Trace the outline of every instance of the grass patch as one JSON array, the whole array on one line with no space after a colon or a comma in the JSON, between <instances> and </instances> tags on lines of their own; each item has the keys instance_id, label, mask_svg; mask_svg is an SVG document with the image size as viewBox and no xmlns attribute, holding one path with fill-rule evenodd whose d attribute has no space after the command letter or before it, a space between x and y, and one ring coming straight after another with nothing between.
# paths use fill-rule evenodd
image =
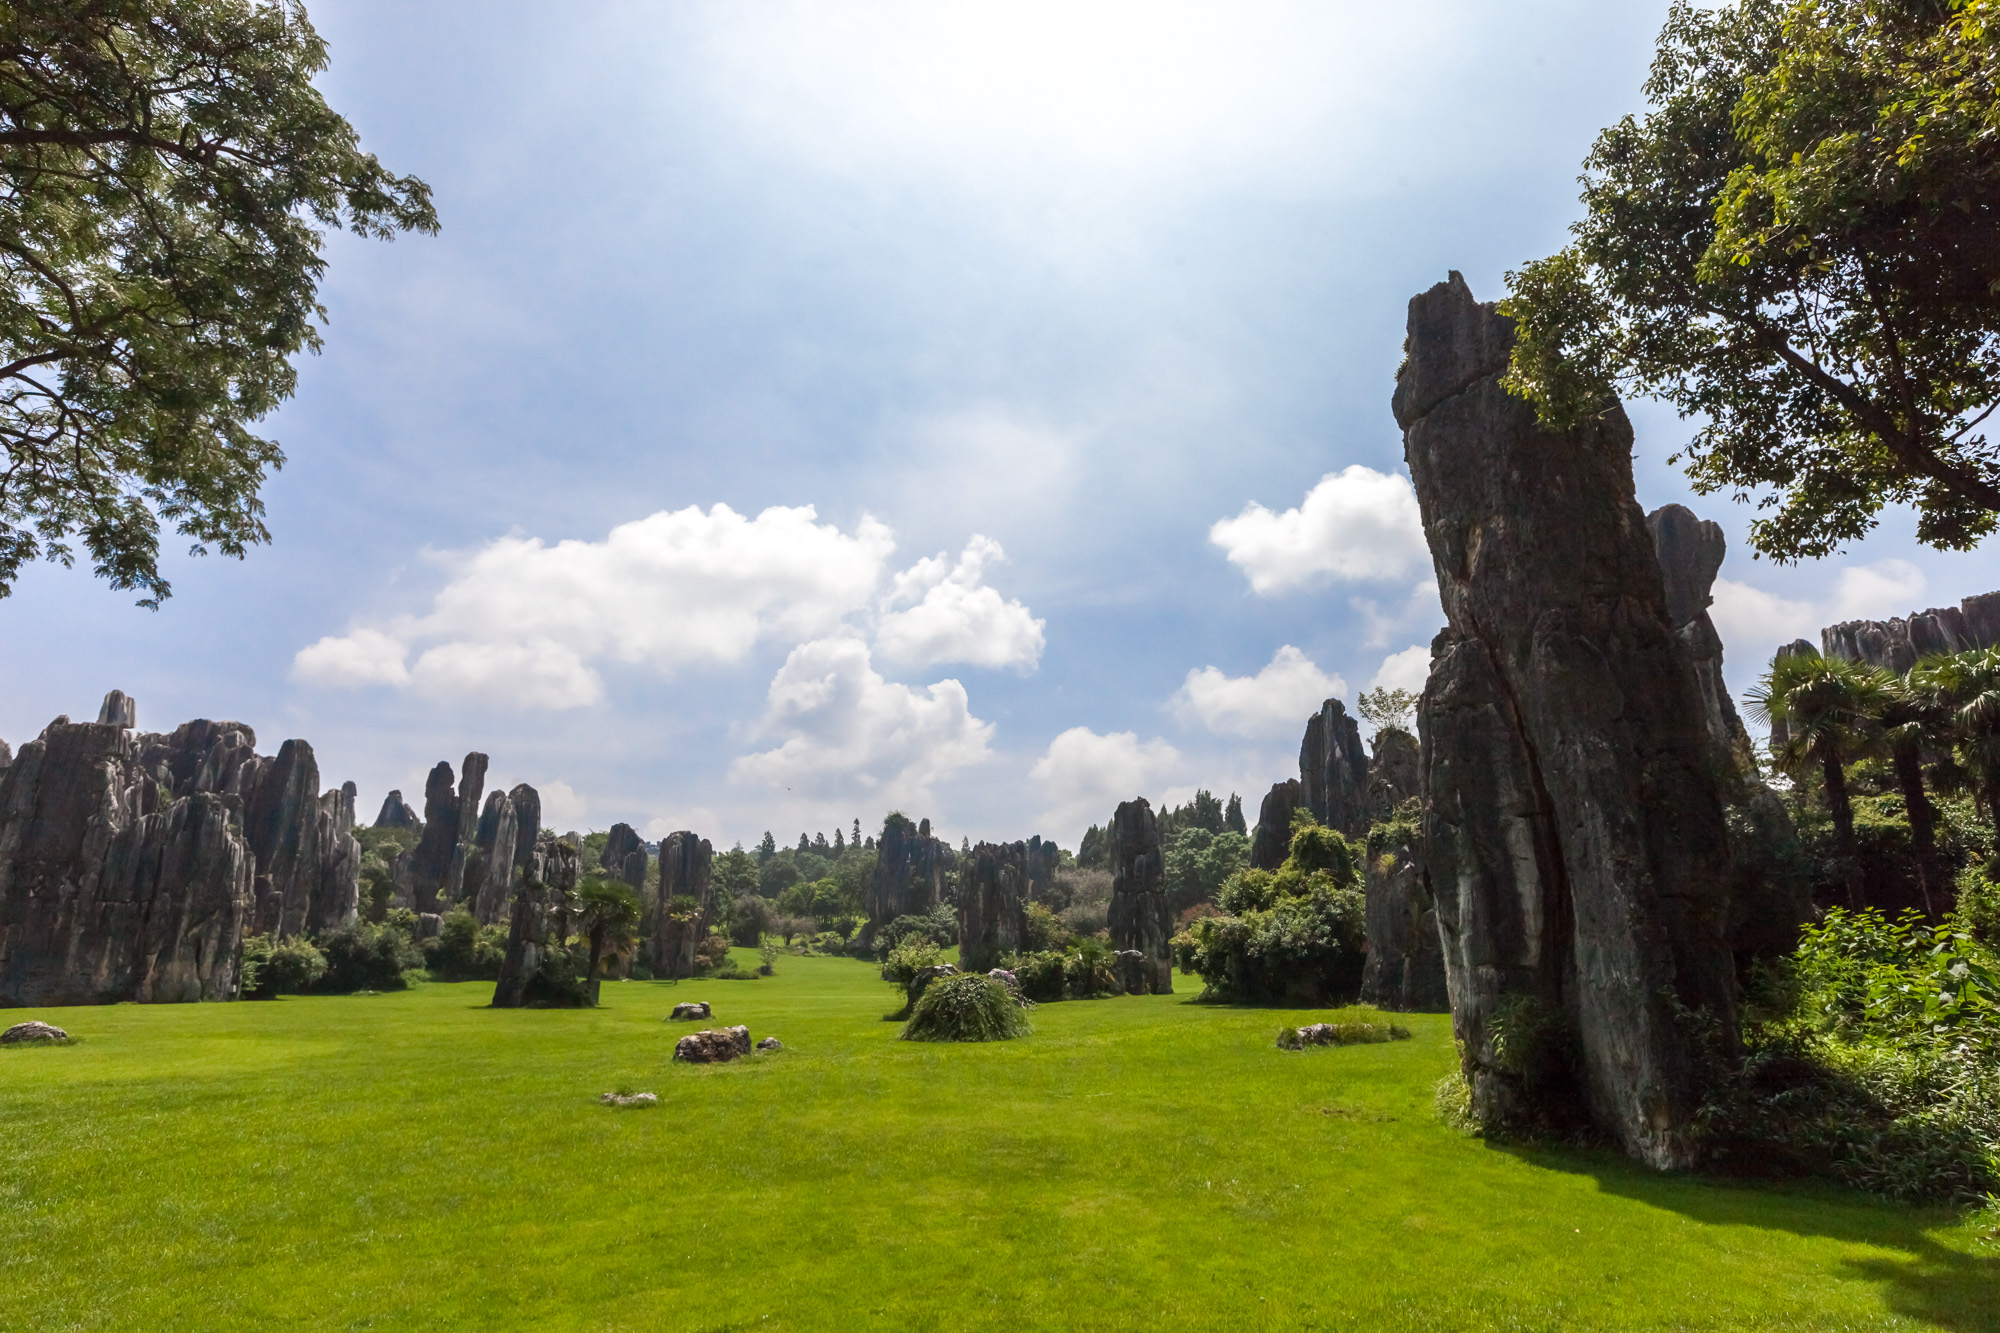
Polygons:
<instances>
[{"instance_id":1,"label":"grass patch","mask_svg":"<svg viewBox=\"0 0 2000 1333\"><path fill-rule=\"evenodd\" d=\"M1493 1148L1437 1121L1432 1090L1456 1059L1445 1016L1397 1016L1413 1037L1295 1057L1272 1048L1273 1026L1331 1014L1193 1005L1184 993L1040 1007L1029 1041L905 1043L879 1021L890 992L872 963L797 957L762 985L732 990L712 1020L785 1040L784 1058L675 1066L672 983L606 982L598 1010L489 1010L491 983L434 984L369 999L284 996L268 1003L113 1007L34 1012L84 1040L59 1058L6 1061L0 1110L0 1329L994 1329L1983 1329L2000 1323L2000 1217L1891 1205L1829 1187L1774 1187L1655 1176L1607 1153ZM660 1114L610 1114L597 1100L606 1089L655 1091Z\"/></svg>"}]
</instances>

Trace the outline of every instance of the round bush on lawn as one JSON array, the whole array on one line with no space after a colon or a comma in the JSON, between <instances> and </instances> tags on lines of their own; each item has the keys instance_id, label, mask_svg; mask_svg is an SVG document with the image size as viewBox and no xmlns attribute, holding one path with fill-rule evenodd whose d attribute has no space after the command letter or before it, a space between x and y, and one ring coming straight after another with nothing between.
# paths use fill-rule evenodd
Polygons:
<instances>
[{"instance_id":1,"label":"round bush on lawn","mask_svg":"<svg viewBox=\"0 0 2000 1333\"><path fill-rule=\"evenodd\" d=\"M902 1039L932 1041L981 1041L1004 1040L1026 1035L1030 1029L1021 1003L1003 982L978 974L962 974L937 978L923 990L901 1035Z\"/></svg>"}]
</instances>

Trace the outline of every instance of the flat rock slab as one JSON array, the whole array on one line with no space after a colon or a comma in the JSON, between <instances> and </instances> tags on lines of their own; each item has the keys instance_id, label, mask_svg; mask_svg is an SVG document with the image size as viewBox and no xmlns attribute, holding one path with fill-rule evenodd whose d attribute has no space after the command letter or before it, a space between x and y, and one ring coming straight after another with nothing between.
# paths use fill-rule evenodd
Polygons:
<instances>
[{"instance_id":1,"label":"flat rock slab","mask_svg":"<svg viewBox=\"0 0 2000 1333\"><path fill-rule=\"evenodd\" d=\"M711 1007L707 1002L683 1002L675 1005L671 1015L671 1020L700 1020L712 1018Z\"/></svg>"},{"instance_id":2,"label":"flat rock slab","mask_svg":"<svg viewBox=\"0 0 2000 1333\"><path fill-rule=\"evenodd\" d=\"M657 1094L649 1092L626 1094L607 1092L600 1096L600 1103L614 1107L643 1108L656 1105L658 1100Z\"/></svg>"},{"instance_id":3,"label":"flat rock slab","mask_svg":"<svg viewBox=\"0 0 2000 1333\"><path fill-rule=\"evenodd\" d=\"M752 1047L747 1027L740 1025L731 1028L701 1031L684 1036L677 1042L673 1060L692 1063L707 1063L728 1061L751 1053Z\"/></svg>"},{"instance_id":4,"label":"flat rock slab","mask_svg":"<svg viewBox=\"0 0 2000 1333\"><path fill-rule=\"evenodd\" d=\"M69 1034L61 1028L39 1021L30 1021L11 1026L0 1034L0 1044L33 1044L66 1042L70 1040Z\"/></svg>"}]
</instances>

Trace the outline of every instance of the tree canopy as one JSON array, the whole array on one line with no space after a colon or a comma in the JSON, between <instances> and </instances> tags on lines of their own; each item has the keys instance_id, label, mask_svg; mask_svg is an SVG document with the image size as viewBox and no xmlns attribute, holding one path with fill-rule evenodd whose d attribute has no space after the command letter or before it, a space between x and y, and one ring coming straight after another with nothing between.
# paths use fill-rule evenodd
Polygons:
<instances>
[{"instance_id":1,"label":"tree canopy","mask_svg":"<svg viewBox=\"0 0 2000 1333\"><path fill-rule=\"evenodd\" d=\"M1644 90L1651 109L1605 129L1584 164L1584 215L1565 250L1511 274L1504 310L1518 322L1508 385L1558 428L1601 410L1616 388L1657 395L1705 423L1680 455L1698 492L1729 491L1766 511L1751 527L1752 546L1779 561L1826 555L1868 532L1888 504L1914 505L1922 541L1947 550L1974 547L2000 520L2000 450L1984 432L2000 383L2000 0L1748 0L1713 8L1676 0Z\"/></svg>"},{"instance_id":2,"label":"tree canopy","mask_svg":"<svg viewBox=\"0 0 2000 1333\"><path fill-rule=\"evenodd\" d=\"M157 565L161 524L192 540L192 549L236 555L268 538L259 486L284 461L279 445L250 429L295 391L297 351L319 347L322 228L345 227L370 238L438 228L427 185L391 172L360 148L356 131L327 105L310 80L327 65L327 49L296 0L23 0L0 6L0 338L0 597L8 594L22 564L39 556L71 564L78 539L101 577L154 607L171 592Z\"/></svg>"}]
</instances>

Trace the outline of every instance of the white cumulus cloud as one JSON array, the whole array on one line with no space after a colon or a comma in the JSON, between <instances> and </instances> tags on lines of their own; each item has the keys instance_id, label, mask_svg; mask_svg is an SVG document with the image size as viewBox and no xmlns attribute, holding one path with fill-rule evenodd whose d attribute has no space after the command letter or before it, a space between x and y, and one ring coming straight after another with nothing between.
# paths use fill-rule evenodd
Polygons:
<instances>
[{"instance_id":1,"label":"white cumulus cloud","mask_svg":"<svg viewBox=\"0 0 2000 1333\"><path fill-rule=\"evenodd\" d=\"M1219 520L1211 527L1210 538L1247 576L1254 591L1266 595L1336 579L1359 580L1402 578L1428 557L1416 496L1408 478L1355 465L1324 477L1307 494L1299 507L1276 513L1253 501L1237 517Z\"/></svg>"},{"instance_id":2,"label":"white cumulus cloud","mask_svg":"<svg viewBox=\"0 0 2000 1333\"><path fill-rule=\"evenodd\" d=\"M1254 676L1230 677L1214 666L1189 671L1173 705L1180 716L1197 720L1213 732L1251 737L1298 731L1307 716L1317 711L1325 699L1345 694L1345 681L1322 670L1294 645L1281 646L1267 665Z\"/></svg>"},{"instance_id":3,"label":"white cumulus cloud","mask_svg":"<svg viewBox=\"0 0 2000 1333\"><path fill-rule=\"evenodd\" d=\"M407 685L411 678L406 662L407 644L379 630L363 628L344 636L327 636L301 650L295 656L294 675L305 683L338 686Z\"/></svg>"},{"instance_id":4,"label":"white cumulus cloud","mask_svg":"<svg viewBox=\"0 0 2000 1333\"><path fill-rule=\"evenodd\" d=\"M889 608L876 628L875 647L884 657L916 668L950 661L990 667L1035 667L1045 646L1044 621L1036 618L1019 600L1006 599L983 582L986 565L1006 558L999 542L975 534L955 564L942 553L921 560L895 577L887 602Z\"/></svg>"},{"instance_id":5,"label":"white cumulus cloud","mask_svg":"<svg viewBox=\"0 0 2000 1333\"><path fill-rule=\"evenodd\" d=\"M1079 725L1058 735L1028 772L1031 779L1042 786L1048 806L1038 818L1038 825L1072 846L1089 824L1106 822L1120 802L1140 796L1179 767L1181 756L1173 746L1158 737L1144 743L1131 731L1101 735Z\"/></svg>"},{"instance_id":6,"label":"white cumulus cloud","mask_svg":"<svg viewBox=\"0 0 2000 1333\"><path fill-rule=\"evenodd\" d=\"M918 688L886 680L873 666L869 646L853 636L813 640L794 648L771 682L758 734L783 740L775 748L737 758L730 771L738 779L815 794L852 796L887 803L927 801L932 784L986 758L994 727L972 716L965 687L952 678Z\"/></svg>"},{"instance_id":7,"label":"white cumulus cloud","mask_svg":"<svg viewBox=\"0 0 2000 1333\"><path fill-rule=\"evenodd\" d=\"M1386 657L1371 680L1369 688L1401 689L1420 695L1427 681L1430 664L1430 649L1423 645L1412 645Z\"/></svg>"}]
</instances>

